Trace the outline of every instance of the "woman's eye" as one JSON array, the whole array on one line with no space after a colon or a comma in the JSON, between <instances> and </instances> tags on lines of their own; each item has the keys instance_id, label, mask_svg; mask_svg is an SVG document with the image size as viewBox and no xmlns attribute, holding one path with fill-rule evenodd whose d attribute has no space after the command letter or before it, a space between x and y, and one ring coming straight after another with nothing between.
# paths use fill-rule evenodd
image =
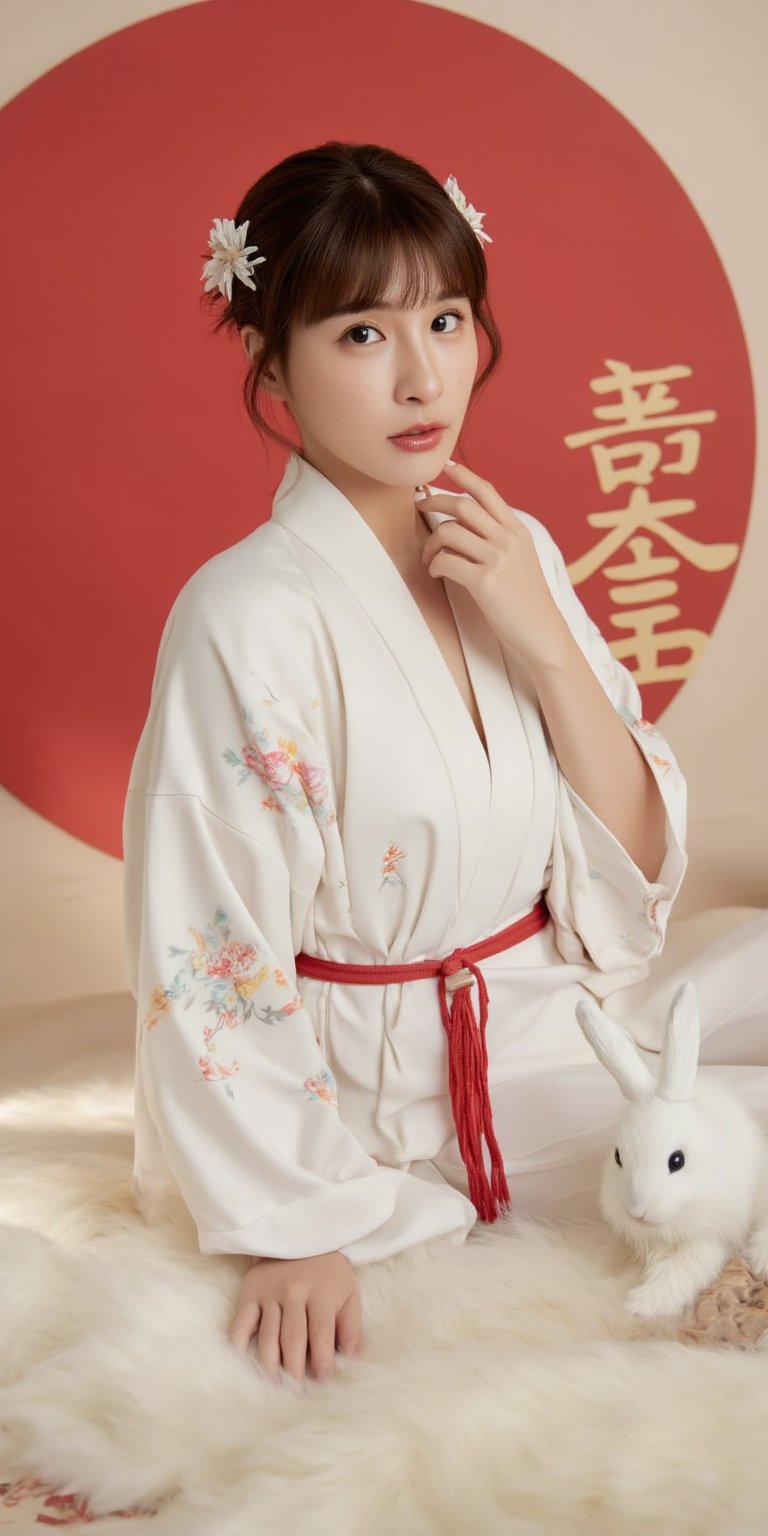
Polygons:
<instances>
[{"instance_id":1,"label":"woman's eye","mask_svg":"<svg viewBox=\"0 0 768 1536\"><path fill-rule=\"evenodd\" d=\"M448 329L442 329L437 333L445 335L453 334L464 320L463 312L456 310L449 310L436 317L433 325L452 318L458 323ZM378 328L368 324L360 324L351 328L343 335L342 340L350 339L362 333L370 333L377 332ZM362 346L368 344L364 342Z\"/></svg>"},{"instance_id":2,"label":"woman's eye","mask_svg":"<svg viewBox=\"0 0 768 1536\"><path fill-rule=\"evenodd\" d=\"M350 339L354 337L356 332L357 333L373 332L377 328L367 325L359 325L354 327L353 327L345 333L342 339Z\"/></svg>"},{"instance_id":3,"label":"woman's eye","mask_svg":"<svg viewBox=\"0 0 768 1536\"><path fill-rule=\"evenodd\" d=\"M464 317L463 312L456 310L450 310L437 317L437 321L453 318L457 320L457 325L450 330L441 334L449 334L458 329L460 324L464 321Z\"/></svg>"}]
</instances>

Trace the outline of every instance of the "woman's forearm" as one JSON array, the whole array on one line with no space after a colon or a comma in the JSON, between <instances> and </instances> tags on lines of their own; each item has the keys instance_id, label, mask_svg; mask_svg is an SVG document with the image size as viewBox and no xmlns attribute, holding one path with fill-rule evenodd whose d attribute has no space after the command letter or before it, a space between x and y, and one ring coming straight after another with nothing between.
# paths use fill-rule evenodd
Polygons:
<instances>
[{"instance_id":1,"label":"woman's forearm","mask_svg":"<svg viewBox=\"0 0 768 1536\"><path fill-rule=\"evenodd\" d=\"M529 671L558 763L573 788L608 829L612 832L649 882L657 881L665 853L665 806L651 769L635 739L609 699L563 618L560 642L550 658L532 665Z\"/></svg>"}]
</instances>

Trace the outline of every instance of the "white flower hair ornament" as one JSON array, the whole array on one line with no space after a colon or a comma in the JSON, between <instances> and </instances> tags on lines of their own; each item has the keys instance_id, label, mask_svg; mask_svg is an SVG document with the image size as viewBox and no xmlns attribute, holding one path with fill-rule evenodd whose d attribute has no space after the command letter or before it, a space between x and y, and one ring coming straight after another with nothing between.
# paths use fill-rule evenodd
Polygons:
<instances>
[{"instance_id":1,"label":"white flower hair ornament","mask_svg":"<svg viewBox=\"0 0 768 1536\"><path fill-rule=\"evenodd\" d=\"M261 255L250 260L251 254L259 249L257 245L245 246L249 220L245 221L236 227L232 219L215 218L209 234L209 245L213 254L203 267L201 279L207 278L204 292L216 287L232 302L232 280L234 275L255 292L256 286L250 275L256 266L267 259Z\"/></svg>"},{"instance_id":2,"label":"white flower hair ornament","mask_svg":"<svg viewBox=\"0 0 768 1536\"><path fill-rule=\"evenodd\" d=\"M625 1308L641 1317L680 1313L693 1304L736 1254L743 1253L755 1279L768 1279L768 1143L760 1123L738 1095L718 1078L698 1072L700 1025L696 988L690 980L679 987L670 1004L657 1075L652 1074L630 1034L606 1015L592 1000L579 1000L575 1009L578 1024L598 1058L616 1080L628 1103L606 1152L599 1194L601 1214L643 1267L639 1282L625 1295Z\"/></svg>"},{"instance_id":3,"label":"white flower hair ornament","mask_svg":"<svg viewBox=\"0 0 768 1536\"><path fill-rule=\"evenodd\" d=\"M481 221L486 215L477 211L472 204L468 204L466 199L459 187L455 176L450 175L442 187L473 229L480 243L486 242L493 243L491 237L483 230Z\"/></svg>"},{"instance_id":4,"label":"white flower hair ornament","mask_svg":"<svg viewBox=\"0 0 768 1536\"><path fill-rule=\"evenodd\" d=\"M201 281L205 279L205 292L217 288L231 303L233 275L237 277L255 292L256 286L250 275L257 265L267 260L264 256L251 257L259 249L258 245L245 246L249 219L237 226L231 218L215 218L209 234L208 241L212 254L202 268ZM472 227L479 241L492 243L491 237L483 230L481 221L485 216L468 203L452 174L443 185L443 189Z\"/></svg>"}]
</instances>

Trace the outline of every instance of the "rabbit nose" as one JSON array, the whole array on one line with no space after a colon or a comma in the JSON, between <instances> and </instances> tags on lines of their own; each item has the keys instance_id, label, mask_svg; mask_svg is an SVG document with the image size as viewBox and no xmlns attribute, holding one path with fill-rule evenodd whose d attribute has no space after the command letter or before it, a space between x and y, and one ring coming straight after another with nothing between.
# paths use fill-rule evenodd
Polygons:
<instances>
[{"instance_id":1,"label":"rabbit nose","mask_svg":"<svg viewBox=\"0 0 768 1536\"><path fill-rule=\"evenodd\" d=\"M646 1215L647 1207L641 1211L636 1205L629 1205L629 1214L635 1219L640 1220L644 1220Z\"/></svg>"}]
</instances>

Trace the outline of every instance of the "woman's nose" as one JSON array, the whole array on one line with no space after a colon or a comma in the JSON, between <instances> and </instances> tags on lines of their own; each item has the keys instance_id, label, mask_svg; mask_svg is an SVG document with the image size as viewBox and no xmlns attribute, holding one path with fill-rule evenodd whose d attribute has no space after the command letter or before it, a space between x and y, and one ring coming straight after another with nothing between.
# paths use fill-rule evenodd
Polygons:
<instances>
[{"instance_id":1,"label":"woman's nose","mask_svg":"<svg viewBox=\"0 0 768 1536\"><path fill-rule=\"evenodd\" d=\"M415 354L400 366L398 386L398 395L404 399L434 399L442 392L443 382L434 361L428 357Z\"/></svg>"}]
</instances>

